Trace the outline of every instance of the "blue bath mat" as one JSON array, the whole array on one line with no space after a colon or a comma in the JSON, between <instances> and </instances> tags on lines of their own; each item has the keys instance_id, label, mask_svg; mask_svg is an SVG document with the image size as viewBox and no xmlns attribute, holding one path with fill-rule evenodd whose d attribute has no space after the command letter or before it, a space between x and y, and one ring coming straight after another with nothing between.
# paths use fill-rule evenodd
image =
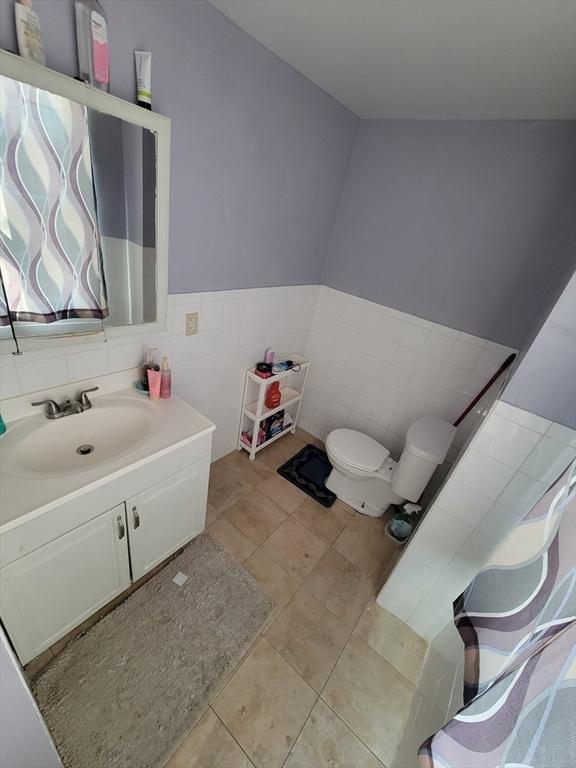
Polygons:
<instances>
[{"instance_id":1,"label":"blue bath mat","mask_svg":"<svg viewBox=\"0 0 576 768\"><path fill-rule=\"evenodd\" d=\"M331 507L337 499L336 495L325 486L325 482L332 469L327 454L322 450L312 444L308 444L294 456L279 468L276 470L279 474L312 498L324 507Z\"/></svg>"}]
</instances>

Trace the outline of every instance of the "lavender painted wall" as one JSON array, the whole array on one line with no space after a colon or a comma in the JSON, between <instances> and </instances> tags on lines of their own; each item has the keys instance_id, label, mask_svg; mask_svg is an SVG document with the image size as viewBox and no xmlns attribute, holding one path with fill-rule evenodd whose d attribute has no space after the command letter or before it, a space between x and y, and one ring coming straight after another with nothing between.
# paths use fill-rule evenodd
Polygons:
<instances>
[{"instance_id":1,"label":"lavender painted wall","mask_svg":"<svg viewBox=\"0 0 576 768\"><path fill-rule=\"evenodd\" d=\"M438 121L370 120L361 121L324 269L323 284L513 347L522 347L534 334L574 268L576 249L576 123L565 121Z\"/></svg>"},{"instance_id":2,"label":"lavender painted wall","mask_svg":"<svg viewBox=\"0 0 576 768\"><path fill-rule=\"evenodd\" d=\"M576 430L576 272L572 277L532 344L524 356L502 396L505 401L555 422Z\"/></svg>"},{"instance_id":3,"label":"lavender painted wall","mask_svg":"<svg viewBox=\"0 0 576 768\"><path fill-rule=\"evenodd\" d=\"M134 49L152 50L153 108L172 119L171 243L169 289L176 292L318 283L358 120L353 114L259 44L212 7L196 0L103 0L109 23L112 93L133 102L135 94ZM44 0L33 3L41 22L49 66L73 77L77 74L75 35L72 0ZM13 0L0 0L0 47L16 51Z\"/></svg>"}]
</instances>

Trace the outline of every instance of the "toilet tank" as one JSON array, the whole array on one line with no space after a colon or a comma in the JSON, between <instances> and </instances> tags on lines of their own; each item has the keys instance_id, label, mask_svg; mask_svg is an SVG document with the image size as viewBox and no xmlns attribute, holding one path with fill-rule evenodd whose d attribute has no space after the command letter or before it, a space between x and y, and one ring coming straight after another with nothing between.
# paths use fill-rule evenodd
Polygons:
<instances>
[{"instance_id":1,"label":"toilet tank","mask_svg":"<svg viewBox=\"0 0 576 768\"><path fill-rule=\"evenodd\" d=\"M412 423L407 432L405 446L392 479L392 488L400 496L410 501L415 502L419 499L437 466L442 464L456 433L456 428L445 420L435 416L422 416Z\"/></svg>"}]
</instances>

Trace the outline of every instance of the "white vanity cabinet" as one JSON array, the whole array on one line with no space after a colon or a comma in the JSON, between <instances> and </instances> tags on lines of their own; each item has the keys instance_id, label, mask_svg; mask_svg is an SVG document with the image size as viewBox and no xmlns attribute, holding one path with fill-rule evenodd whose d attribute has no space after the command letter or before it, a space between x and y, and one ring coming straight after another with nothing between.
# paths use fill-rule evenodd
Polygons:
<instances>
[{"instance_id":1,"label":"white vanity cabinet","mask_svg":"<svg viewBox=\"0 0 576 768\"><path fill-rule=\"evenodd\" d=\"M2 618L22 663L29 661L130 586L130 574L124 504L121 504L0 569L0 590L2 598Z\"/></svg>"},{"instance_id":2,"label":"white vanity cabinet","mask_svg":"<svg viewBox=\"0 0 576 768\"><path fill-rule=\"evenodd\" d=\"M127 500L126 504L128 519L131 563L133 580L137 580L204 529L208 487L209 459L207 458L172 476Z\"/></svg>"},{"instance_id":3,"label":"white vanity cabinet","mask_svg":"<svg viewBox=\"0 0 576 768\"><path fill-rule=\"evenodd\" d=\"M0 538L2 566L0 570L0 616L22 664L27 663L123 592L134 582L203 531L205 524L210 463L211 435L207 435L187 444L75 498L12 530Z\"/></svg>"}]
</instances>

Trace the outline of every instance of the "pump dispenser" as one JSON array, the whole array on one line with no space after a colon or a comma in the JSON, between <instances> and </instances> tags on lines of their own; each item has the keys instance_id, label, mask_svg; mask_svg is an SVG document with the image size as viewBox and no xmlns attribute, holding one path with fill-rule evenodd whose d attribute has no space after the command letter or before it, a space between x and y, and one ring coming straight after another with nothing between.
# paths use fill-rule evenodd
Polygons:
<instances>
[{"instance_id":1,"label":"pump dispenser","mask_svg":"<svg viewBox=\"0 0 576 768\"><path fill-rule=\"evenodd\" d=\"M169 399L171 396L171 371L169 367L168 357L164 356L162 360L161 371L160 398L165 399Z\"/></svg>"}]
</instances>

